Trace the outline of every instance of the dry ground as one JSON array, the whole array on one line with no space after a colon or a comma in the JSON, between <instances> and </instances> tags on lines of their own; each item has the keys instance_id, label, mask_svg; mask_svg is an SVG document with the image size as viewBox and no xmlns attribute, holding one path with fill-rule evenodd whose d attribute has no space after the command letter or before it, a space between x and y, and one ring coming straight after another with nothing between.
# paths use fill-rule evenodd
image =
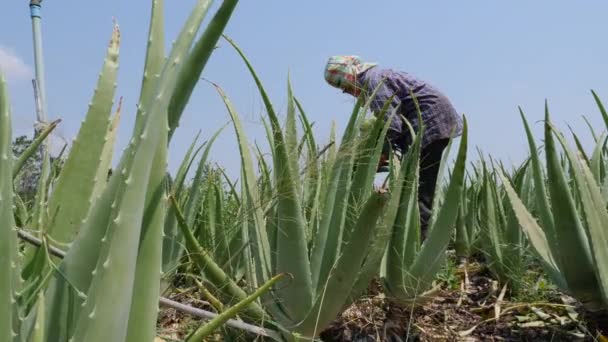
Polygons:
<instances>
[{"instance_id":1,"label":"dry ground","mask_svg":"<svg viewBox=\"0 0 608 342\"><path fill-rule=\"evenodd\" d=\"M500 288L480 262L453 267L440 281L441 290L434 300L414 309L404 307L391 302L381 291L382 287L376 280L371 284L368 294L352 305L321 334L321 339L326 342L341 341L365 342L370 341L576 341L595 341L608 342L597 337L598 328L586 320L587 316L576 301L551 287L543 285L541 276L523 295L511 297L509 289ZM159 335L167 341L180 341L190 331L202 322L171 309L163 308L159 317ZM196 290L192 288L184 291L175 291L171 297L183 303L209 310L213 309L207 303L201 300ZM240 332L231 331L238 340L250 341L260 340ZM594 317L591 321L608 321L608 316ZM227 339L219 336L209 340L221 341Z\"/></svg>"}]
</instances>

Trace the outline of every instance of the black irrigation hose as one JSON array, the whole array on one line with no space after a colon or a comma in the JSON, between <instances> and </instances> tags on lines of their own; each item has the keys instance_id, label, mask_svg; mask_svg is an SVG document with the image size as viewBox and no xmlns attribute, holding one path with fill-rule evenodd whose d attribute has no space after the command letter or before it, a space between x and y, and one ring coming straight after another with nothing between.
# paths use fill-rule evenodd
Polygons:
<instances>
[{"instance_id":1,"label":"black irrigation hose","mask_svg":"<svg viewBox=\"0 0 608 342\"><path fill-rule=\"evenodd\" d=\"M159 304L191 315L210 320L216 318L218 314L208 311L192 307L172 300L161 296L159 300ZM226 323L227 326L247 331L257 335L268 337L278 341L282 340L280 334L275 331L249 324L239 320L229 319ZM18 236L23 240L37 247L43 246L41 240L26 232L20 229L17 229ZM64 258L66 253L60 249L49 245L48 248L50 254L60 258Z\"/></svg>"}]
</instances>

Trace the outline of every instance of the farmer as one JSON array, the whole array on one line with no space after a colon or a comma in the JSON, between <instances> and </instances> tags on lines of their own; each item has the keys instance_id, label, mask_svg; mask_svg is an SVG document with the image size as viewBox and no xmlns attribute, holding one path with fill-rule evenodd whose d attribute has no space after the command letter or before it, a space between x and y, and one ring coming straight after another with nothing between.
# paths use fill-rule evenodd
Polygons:
<instances>
[{"instance_id":1,"label":"farmer","mask_svg":"<svg viewBox=\"0 0 608 342\"><path fill-rule=\"evenodd\" d=\"M332 86L340 89L345 93L358 97L360 93L366 91L370 93L379 85L381 85L371 102L370 109L377 115L382 109L387 101L391 101L389 109L384 116L384 120L392 119L386 137L385 146L377 172L383 172L388 164L388 148L392 148L397 157L405 154L413 139L403 118L409 121L415 131L418 131L418 114L412 94L418 102L424 127L420 164L419 201L422 239L426 237L431 216L434 193L442 154L452 136L459 136L462 132L462 120L446 96L426 82L406 73L377 67L375 63L366 63L356 56L332 56L325 67L325 79Z\"/></svg>"}]
</instances>

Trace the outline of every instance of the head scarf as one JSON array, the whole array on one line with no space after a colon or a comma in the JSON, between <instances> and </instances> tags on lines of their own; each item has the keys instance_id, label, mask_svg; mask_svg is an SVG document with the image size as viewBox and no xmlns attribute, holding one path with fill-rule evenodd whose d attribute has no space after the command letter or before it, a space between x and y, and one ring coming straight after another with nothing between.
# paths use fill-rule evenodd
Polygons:
<instances>
[{"instance_id":1,"label":"head scarf","mask_svg":"<svg viewBox=\"0 0 608 342\"><path fill-rule=\"evenodd\" d=\"M364 62L357 56L331 56L329 59L325 68L325 80L332 86L337 88L344 89L347 87L351 87L356 86L356 79L357 75L377 65L376 63L368 63Z\"/></svg>"}]
</instances>

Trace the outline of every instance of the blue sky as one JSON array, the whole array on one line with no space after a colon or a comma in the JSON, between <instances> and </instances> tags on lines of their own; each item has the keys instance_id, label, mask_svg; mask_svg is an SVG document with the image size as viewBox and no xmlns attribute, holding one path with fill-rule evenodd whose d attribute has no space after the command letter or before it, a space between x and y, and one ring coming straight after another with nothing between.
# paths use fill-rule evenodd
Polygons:
<instances>
[{"instance_id":1,"label":"blue sky","mask_svg":"<svg viewBox=\"0 0 608 342\"><path fill-rule=\"evenodd\" d=\"M242 0L226 31L245 51L261 77L277 108L284 114L287 73L291 74L295 92L315 124L318 138L326 141L332 120L343 129L354 100L325 84L322 71L327 58L334 54L355 54L386 67L404 70L426 80L440 89L450 98L458 111L467 115L470 125L470 143L503 160L519 162L527 153L524 133L517 109L520 104L533 122L542 119L544 100L549 99L554 121L564 128L569 124L582 135L584 144L590 149L591 141L581 115L586 114L598 131L605 128L590 93L593 88L608 102L608 46L606 42L608 1L525 0L503 1L366 1L354 0L316 1ZM130 137L141 78L151 1L130 0L79 1L73 0L44 0L43 5L43 23L49 117L64 119L56 133L69 141L73 138L86 111L102 61L115 17L120 25L122 34L118 95L125 98L117 152L121 151ZM0 66L8 76L13 109L14 134L30 134L35 115L30 81L33 65L30 18L27 1L5 1L0 18ZM265 142L260 117L264 112L257 91L243 64L227 43L221 42L202 76L223 86L246 123L250 140ZM206 139L228 121L228 115L215 91L207 82L200 82L182 119L181 125L171 147L170 168L174 169L198 130ZM234 136L229 126L217 142L211 158L238 176L239 158ZM166 1L167 44L175 37L195 0ZM541 125L536 123L534 128L540 138Z\"/></svg>"}]
</instances>

